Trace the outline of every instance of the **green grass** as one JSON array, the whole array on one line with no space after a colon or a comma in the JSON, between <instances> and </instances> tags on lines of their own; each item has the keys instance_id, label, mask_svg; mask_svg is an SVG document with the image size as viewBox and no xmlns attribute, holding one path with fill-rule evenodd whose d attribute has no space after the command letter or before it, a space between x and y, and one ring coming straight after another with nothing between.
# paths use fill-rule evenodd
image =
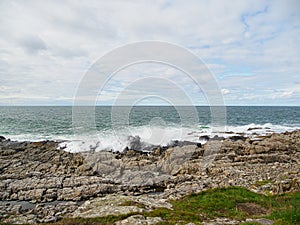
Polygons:
<instances>
[{"instance_id":1,"label":"green grass","mask_svg":"<svg viewBox=\"0 0 300 225\"><path fill-rule=\"evenodd\" d=\"M141 203L129 200L124 202L118 205L121 206L136 206L140 208L145 208L145 205Z\"/></svg>"},{"instance_id":2,"label":"green grass","mask_svg":"<svg viewBox=\"0 0 300 225\"><path fill-rule=\"evenodd\" d=\"M273 220L278 225L289 225L300 224L300 192L290 193L273 196L267 196L254 193L244 188L238 187L230 187L226 188L212 189L198 194L194 194L187 196L180 200L170 202L173 206L173 210L162 208L149 212L139 213L145 216L156 217L162 217L164 221L159 225L166 224L185 224L189 222L193 222L196 224L201 224L201 221L218 217L225 217L240 220L244 220L247 218L267 218ZM67 218L53 224L58 225L85 225L108 224L112 224L116 221L124 219L138 213L134 213L130 214L117 216L109 216L105 217L88 219L79 218L69 219ZM128 205L133 205L133 202L128 202ZM257 224L255 223L242 223L245 224Z\"/></svg>"},{"instance_id":3,"label":"green grass","mask_svg":"<svg viewBox=\"0 0 300 225\"><path fill-rule=\"evenodd\" d=\"M257 186L261 186L271 183L271 180L261 180L263 181L258 181L253 185Z\"/></svg>"},{"instance_id":4,"label":"green grass","mask_svg":"<svg viewBox=\"0 0 300 225\"><path fill-rule=\"evenodd\" d=\"M270 214L269 218L277 221L277 224L300 224L300 192L296 192L298 193L287 194L278 196L273 196L273 200L274 202L273 206L275 210L273 210Z\"/></svg>"},{"instance_id":5,"label":"green grass","mask_svg":"<svg viewBox=\"0 0 300 225\"><path fill-rule=\"evenodd\" d=\"M179 222L177 221L182 221L182 223L193 222L195 223L201 221L218 217L226 217L240 220L243 219L249 218L248 213L244 211L239 210L237 207L238 204L243 203L245 204L250 203L255 206L262 209L272 207L272 202L271 198L263 195L256 194L245 189L236 187L229 188L213 189L197 194L193 194L186 197L179 201L171 201L174 210L158 209L146 214L148 216L159 216L165 219L169 224L174 224Z\"/></svg>"}]
</instances>

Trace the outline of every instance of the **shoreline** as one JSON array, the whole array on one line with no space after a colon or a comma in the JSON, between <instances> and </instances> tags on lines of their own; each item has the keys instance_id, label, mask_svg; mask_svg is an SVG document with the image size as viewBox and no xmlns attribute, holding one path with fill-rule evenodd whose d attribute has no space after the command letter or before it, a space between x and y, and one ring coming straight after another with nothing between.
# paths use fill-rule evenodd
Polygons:
<instances>
[{"instance_id":1,"label":"shoreline","mask_svg":"<svg viewBox=\"0 0 300 225\"><path fill-rule=\"evenodd\" d=\"M65 130L60 134L50 129L49 132L45 131L41 133L27 130L24 134L17 133L7 131L0 134L7 138L21 142L32 142L53 141L62 143L60 147L65 147L66 151L73 152L77 152L90 151L91 149L95 149L95 151L110 150L115 151L121 151L138 141L141 146L141 148L161 145L162 146L170 145L173 140L196 142L205 143L207 137L213 138L216 134L220 138L224 137L225 138L232 136L239 136L250 137L271 135L273 133L283 133L287 131L290 132L300 129L299 125L297 122L293 125L282 125L269 123L259 124L252 123L241 125L228 125L225 127L217 130L207 125L183 126L178 126L175 124L166 126L156 125L146 126L148 125L135 126L131 126L125 129L122 128L98 130L94 132L77 134L73 133L72 128L64 128Z\"/></svg>"},{"instance_id":2,"label":"shoreline","mask_svg":"<svg viewBox=\"0 0 300 225\"><path fill-rule=\"evenodd\" d=\"M214 188L240 186L255 192L270 195L296 191L300 191L300 130L270 135L256 140L252 140L246 137L240 138L227 138L223 140L213 140L201 146L192 142L163 147L157 145L152 152L143 152L128 148L125 152L111 152L107 151L97 152L71 153L57 149L59 143L53 141L31 142L22 142L10 141L0 138L1 176L0 201L6 204L0 204L1 220L5 222L16 223L54 222L66 217L84 217L93 210L95 216L114 215L113 209L119 211L117 206L102 211L96 210L100 202L111 200L117 197L139 201L150 209L162 207L171 207L168 202L173 199L179 199L191 193L197 193ZM24 201L33 204L31 208L24 210L19 204L7 205L8 201ZM134 208L123 207L121 213L125 214ZM132 212L137 212L140 210L138 206ZM217 151L213 150L211 146L218 147ZM54 202L58 204L50 204Z\"/></svg>"}]
</instances>

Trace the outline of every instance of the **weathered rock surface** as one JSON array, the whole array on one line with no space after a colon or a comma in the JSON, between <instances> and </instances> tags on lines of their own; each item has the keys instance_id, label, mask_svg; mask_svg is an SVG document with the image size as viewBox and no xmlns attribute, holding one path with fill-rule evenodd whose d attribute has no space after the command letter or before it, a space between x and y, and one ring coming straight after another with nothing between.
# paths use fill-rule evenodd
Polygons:
<instances>
[{"instance_id":1,"label":"weathered rock surface","mask_svg":"<svg viewBox=\"0 0 300 225\"><path fill-rule=\"evenodd\" d=\"M168 199L163 199L158 195L148 195L132 196L128 196L120 194L113 194L103 197L99 198L95 198L87 201L83 204L74 212L70 214L73 217L81 217L85 218L92 217L101 217L109 215L116 215L127 214L133 212L140 212L149 211L158 208L167 208L171 209L172 205L166 201Z\"/></svg>"},{"instance_id":2,"label":"weathered rock surface","mask_svg":"<svg viewBox=\"0 0 300 225\"><path fill-rule=\"evenodd\" d=\"M148 225L156 224L163 221L161 217L145 217L141 215L133 215L135 216L131 216L121 221L116 222L115 225L129 225L133 224Z\"/></svg>"},{"instance_id":3,"label":"weathered rock surface","mask_svg":"<svg viewBox=\"0 0 300 225\"><path fill-rule=\"evenodd\" d=\"M263 218L255 219L246 219L245 221L241 221L235 220L228 218L217 218L208 221L204 221L203 224L206 225L236 225L241 224L245 222L258 224L265 225L272 225L274 222L271 220Z\"/></svg>"},{"instance_id":4,"label":"weathered rock surface","mask_svg":"<svg viewBox=\"0 0 300 225\"><path fill-rule=\"evenodd\" d=\"M133 215L121 221L116 222L115 225L130 225L134 224L145 225L153 225L163 221L162 218L158 217L145 217L141 215Z\"/></svg>"},{"instance_id":5,"label":"weathered rock surface","mask_svg":"<svg viewBox=\"0 0 300 225\"><path fill-rule=\"evenodd\" d=\"M122 153L104 152L78 153L74 154L58 149L58 143L50 141L38 142L16 142L1 138L0 149L0 219L7 222L18 223L30 223L55 221L67 216L75 216L85 217L85 215L104 216L110 214L147 211L159 207L171 207L167 200L172 199L178 199L188 194L200 192L209 188L232 186L242 186L259 193L272 194L300 190L300 131L281 133L253 139L241 137L234 137L223 140L213 140L202 146L191 143L178 143L173 146L163 147L157 146L150 152L144 152L132 149L128 149ZM109 207L101 206L107 199L114 204ZM29 208L23 207L24 203L31 204ZM126 202L132 205L122 204ZM18 203L12 201L23 201Z\"/></svg>"}]
</instances>

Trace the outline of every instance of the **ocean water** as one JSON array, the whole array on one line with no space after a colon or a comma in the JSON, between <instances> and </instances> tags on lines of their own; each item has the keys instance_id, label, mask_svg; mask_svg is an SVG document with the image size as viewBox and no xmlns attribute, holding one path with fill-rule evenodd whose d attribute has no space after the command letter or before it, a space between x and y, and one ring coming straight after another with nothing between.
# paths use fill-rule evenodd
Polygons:
<instances>
[{"instance_id":1,"label":"ocean water","mask_svg":"<svg viewBox=\"0 0 300 225\"><path fill-rule=\"evenodd\" d=\"M118 107L118 112L129 112L125 120L119 120L114 114L113 108L108 106L99 106L95 108L95 130L85 130L79 133L75 132L77 128L72 121L72 107L55 107L51 106L45 107L23 107L11 106L9 107L0 107L0 135L4 136L13 140L26 140L30 141L43 140L57 140L64 141L61 145L65 146L67 150L72 152L81 151L111 149L109 150L121 151L134 140L138 140L145 144L165 145L169 143L173 140L182 140L195 141L199 142L199 137L205 135L214 135L212 129L211 124L212 118L210 108L205 106L198 106L195 108L197 113L197 121L194 117L189 120L190 107L152 106ZM244 135L251 135L289 131L300 129L300 107L240 106L233 106L231 107L226 107L226 125L225 129L226 133L222 132L217 134L225 136L232 132L235 133L244 133ZM182 121L182 116L178 111L179 107L181 111L186 111L184 124ZM82 123L84 123L86 115L82 115Z\"/></svg>"}]
</instances>

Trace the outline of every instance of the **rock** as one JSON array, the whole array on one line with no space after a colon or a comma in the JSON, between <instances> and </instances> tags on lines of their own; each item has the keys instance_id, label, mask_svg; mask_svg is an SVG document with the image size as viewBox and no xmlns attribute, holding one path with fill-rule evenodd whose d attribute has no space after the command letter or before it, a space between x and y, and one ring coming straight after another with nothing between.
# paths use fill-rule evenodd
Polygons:
<instances>
[{"instance_id":1,"label":"rock","mask_svg":"<svg viewBox=\"0 0 300 225\"><path fill-rule=\"evenodd\" d=\"M225 140L225 138L224 137L220 137L217 135L214 136L214 137L209 140L220 141Z\"/></svg>"},{"instance_id":2,"label":"rock","mask_svg":"<svg viewBox=\"0 0 300 225\"><path fill-rule=\"evenodd\" d=\"M88 201L87 201L81 206L73 213L71 214L73 218L74 217L90 218L97 217L102 217L110 215L118 215L131 213L136 212L142 212L145 210L137 206L133 205L126 206L121 204L126 202L126 197L122 196L109 196L111 195L102 198L98 198Z\"/></svg>"},{"instance_id":3,"label":"rock","mask_svg":"<svg viewBox=\"0 0 300 225\"><path fill-rule=\"evenodd\" d=\"M204 136L200 136L199 139L201 141L207 141L211 138L207 135L202 135Z\"/></svg>"},{"instance_id":4,"label":"rock","mask_svg":"<svg viewBox=\"0 0 300 225\"><path fill-rule=\"evenodd\" d=\"M3 221L4 223L21 224L36 224L38 221L38 219L36 215L30 214L25 214L23 215L19 215L11 216L7 218L6 217Z\"/></svg>"},{"instance_id":5,"label":"rock","mask_svg":"<svg viewBox=\"0 0 300 225\"><path fill-rule=\"evenodd\" d=\"M274 221L264 218L260 218L256 219L249 218L245 220L247 221L245 222L252 223L256 223L264 225L270 225L274 224Z\"/></svg>"},{"instance_id":6,"label":"rock","mask_svg":"<svg viewBox=\"0 0 300 225\"><path fill-rule=\"evenodd\" d=\"M215 219L207 221L204 221L203 224L206 225L232 225L240 224L242 222L240 221L235 220L228 218L215 218Z\"/></svg>"},{"instance_id":7,"label":"rock","mask_svg":"<svg viewBox=\"0 0 300 225\"><path fill-rule=\"evenodd\" d=\"M223 133L227 134L234 134L234 132L232 131L227 131Z\"/></svg>"},{"instance_id":8,"label":"rock","mask_svg":"<svg viewBox=\"0 0 300 225\"><path fill-rule=\"evenodd\" d=\"M111 194L104 197L99 198L95 198L87 201L83 204L74 212L70 215L73 217L83 217L83 218L99 216L116 215L125 214L135 212L142 212L152 210L158 208L167 208L172 209L172 205L165 199L158 195L153 195L147 196L149 195L130 196L119 194Z\"/></svg>"},{"instance_id":9,"label":"rock","mask_svg":"<svg viewBox=\"0 0 300 225\"><path fill-rule=\"evenodd\" d=\"M240 141L245 141L246 139L246 137L242 136L233 136L229 137L230 140L235 141L242 140Z\"/></svg>"},{"instance_id":10,"label":"rock","mask_svg":"<svg viewBox=\"0 0 300 225\"><path fill-rule=\"evenodd\" d=\"M57 217L53 216L48 216L42 221L45 223L49 223L56 222L57 221Z\"/></svg>"},{"instance_id":11,"label":"rock","mask_svg":"<svg viewBox=\"0 0 300 225\"><path fill-rule=\"evenodd\" d=\"M0 142L4 141L5 140L7 139L3 136L0 136Z\"/></svg>"},{"instance_id":12,"label":"rock","mask_svg":"<svg viewBox=\"0 0 300 225\"><path fill-rule=\"evenodd\" d=\"M146 145L145 143L141 142L141 138L138 136L129 136L128 138L129 146L128 146L130 150L141 151L143 150Z\"/></svg>"},{"instance_id":13,"label":"rock","mask_svg":"<svg viewBox=\"0 0 300 225\"><path fill-rule=\"evenodd\" d=\"M255 149L250 149L249 153L251 154L249 155L252 155L256 153Z\"/></svg>"},{"instance_id":14,"label":"rock","mask_svg":"<svg viewBox=\"0 0 300 225\"><path fill-rule=\"evenodd\" d=\"M197 142L186 141L182 141L174 140L176 141L172 141L168 146L169 147L181 147L185 146L194 145L198 147L202 147L202 144Z\"/></svg>"},{"instance_id":15,"label":"rock","mask_svg":"<svg viewBox=\"0 0 300 225\"><path fill-rule=\"evenodd\" d=\"M264 129L261 127L255 127L251 128L251 127L247 129L249 131L261 129Z\"/></svg>"},{"instance_id":16,"label":"rock","mask_svg":"<svg viewBox=\"0 0 300 225\"><path fill-rule=\"evenodd\" d=\"M117 225L131 225L135 224L144 225L151 225L156 224L163 221L161 217L145 217L141 215L133 215L121 221L118 221L114 224Z\"/></svg>"},{"instance_id":17,"label":"rock","mask_svg":"<svg viewBox=\"0 0 300 225\"><path fill-rule=\"evenodd\" d=\"M157 147L157 149L153 151L153 155L159 156L163 153L163 149L161 147Z\"/></svg>"},{"instance_id":18,"label":"rock","mask_svg":"<svg viewBox=\"0 0 300 225\"><path fill-rule=\"evenodd\" d=\"M259 140L247 139L239 136L225 139L216 136L215 140L210 140L200 148L195 142L174 142L172 146L149 146L148 151L142 151L144 147L139 138L132 138L132 149L117 153L106 151L78 153L70 153L58 149L58 143L50 141L38 142L18 142L6 140L0 142L0 200L7 202L15 200L23 200L29 206L26 210L19 204L0 205L0 219L12 223L33 223L59 220L67 215L76 216L86 216L117 215L126 212L143 212L162 207L172 208L168 201L172 199L176 200L192 193L198 193L209 188L226 187L235 185L247 188L258 193L269 194L274 194L300 190L299 168L300 158L300 131L295 131L282 134L271 134ZM231 224L239 221L227 220L223 218L204 222L215 224ZM145 222L149 218L142 218ZM80 201L81 206L75 201Z\"/></svg>"}]
</instances>

